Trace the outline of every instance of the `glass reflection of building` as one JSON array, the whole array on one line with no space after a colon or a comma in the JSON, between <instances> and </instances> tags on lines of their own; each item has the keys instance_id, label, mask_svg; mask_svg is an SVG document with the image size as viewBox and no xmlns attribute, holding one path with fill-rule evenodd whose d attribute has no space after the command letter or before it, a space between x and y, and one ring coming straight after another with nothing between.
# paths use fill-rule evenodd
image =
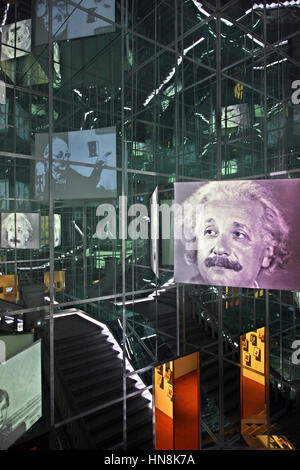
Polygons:
<instances>
[{"instance_id":1,"label":"glass reflection of building","mask_svg":"<svg viewBox=\"0 0 300 470\"><path fill-rule=\"evenodd\" d=\"M158 276L151 269L151 240L120 236L132 219L121 214L120 196L126 196L128 207L134 203L149 206L152 193L158 186L158 201L171 205L174 182L200 180L298 178L300 169L299 112L294 81L299 80L299 32L300 10L298 2L258 3L252 1L140 0L71 1L22 1L1 3L2 42L1 77L0 132L0 213L36 213L40 221L39 245L31 249L0 248L0 337L14 342L42 340L42 417L13 446L42 446L51 430L51 449L153 449L155 445L154 408L154 367L193 352L200 352L200 439L202 448L275 447L274 442L288 442L297 449L300 445L296 426L299 410L299 367L293 359L293 344L299 332L299 303L298 292L173 284L173 249L165 239L158 242ZM254 434L262 438L244 440L241 424L241 369L249 366L241 361L241 336L265 327L266 385L264 427ZM100 228L101 204L113 205L116 216ZM31 32L31 44L21 45L19 25ZM67 168L71 179L67 187L61 175L59 191L55 175ZM56 135L63 136L66 151L56 149ZM9 43L3 34L9 30Z\"/></svg>"}]
</instances>

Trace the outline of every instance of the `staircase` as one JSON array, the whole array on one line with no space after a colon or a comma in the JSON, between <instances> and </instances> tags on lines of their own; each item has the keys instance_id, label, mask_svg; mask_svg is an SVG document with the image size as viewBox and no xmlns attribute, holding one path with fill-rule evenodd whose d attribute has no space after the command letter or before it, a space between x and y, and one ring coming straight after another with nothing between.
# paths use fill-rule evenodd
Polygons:
<instances>
[{"instance_id":1,"label":"staircase","mask_svg":"<svg viewBox=\"0 0 300 470\"><path fill-rule=\"evenodd\" d=\"M100 407L97 411L88 415L80 420L81 431L85 438L81 448L110 450L111 449L123 449L123 363L119 353L101 327L78 315L74 314L55 318L54 325L54 346L55 368L57 379L66 393L66 397L70 402L73 415L87 412L93 408ZM152 411L149 405L150 401L139 395L127 399L127 449L152 449ZM126 383L127 395L138 391L136 380L128 377ZM60 409L63 418L68 418L64 412L60 396L57 401L57 405ZM114 400L121 400L115 404L105 407L104 405ZM69 438L74 442L78 441L75 435Z\"/></svg>"},{"instance_id":2,"label":"staircase","mask_svg":"<svg viewBox=\"0 0 300 470\"><path fill-rule=\"evenodd\" d=\"M209 400L217 406L219 406L219 365L217 357L213 357L210 353L214 353L218 357L218 348L217 341L212 330L204 327L199 316L193 316L186 307L185 328L186 347L184 352L183 323L183 316L180 312L179 330L181 334L180 339L180 353L191 353L200 350L200 376L201 388ZM135 304L135 311L141 314L147 321L150 327L154 329L159 337L168 347L170 351L170 359L176 358L177 354L176 323L176 288L164 290L158 289L157 304L155 300L150 300L139 304ZM224 414L227 420L230 425L238 426L240 422L240 369L224 360L223 364L224 372ZM164 362L169 358L163 357Z\"/></svg>"}]
</instances>

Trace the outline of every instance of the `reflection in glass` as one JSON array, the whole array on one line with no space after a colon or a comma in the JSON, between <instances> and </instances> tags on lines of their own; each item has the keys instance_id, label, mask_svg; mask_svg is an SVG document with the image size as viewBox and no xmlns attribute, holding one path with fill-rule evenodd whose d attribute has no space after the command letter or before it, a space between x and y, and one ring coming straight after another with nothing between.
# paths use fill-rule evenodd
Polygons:
<instances>
[{"instance_id":1,"label":"reflection in glass","mask_svg":"<svg viewBox=\"0 0 300 470\"><path fill-rule=\"evenodd\" d=\"M252 446L257 444L253 436L267 433L267 403L266 396L268 384L266 382L266 328L264 327L247 333L241 336L241 426L242 434L247 443Z\"/></svg>"},{"instance_id":2,"label":"reflection in glass","mask_svg":"<svg viewBox=\"0 0 300 470\"><path fill-rule=\"evenodd\" d=\"M199 353L194 353L160 365L154 368L155 390L155 420L156 450L200 450L199 439L200 406L199 375Z\"/></svg>"},{"instance_id":3,"label":"reflection in glass","mask_svg":"<svg viewBox=\"0 0 300 470\"><path fill-rule=\"evenodd\" d=\"M64 0L53 0L52 30L56 40L63 40L88 36L92 36L96 34L102 34L113 30L112 26L104 20L95 15L100 15L112 21L115 20L115 0L105 0L103 3L98 0L85 0L77 1L78 5L84 8L84 10L75 7ZM36 4L36 45L44 44L48 42L49 23L49 4L48 0L38 0Z\"/></svg>"},{"instance_id":4,"label":"reflection in glass","mask_svg":"<svg viewBox=\"0 0 300 470\"><path fill-rule=\"evenodd\" d=\"M31 51L31 19L23 20L16 23L8 24L2 27L1 41L3 45L1 49L1 60L13 59L13 58L22 56Z\"/></svg>"},{"instance_id":5,"label":"reflection in glass","mask_svg":"<svg viewBox=\"0 0 300 470\"><path fill-rule=\"evenodd\" d=\"M52 170L54 194L56 198L72 199L79 198L115 197L117 183L116 172L105 166L116 167L116 134L114 128L106 128L104 129L94 129L82 131L76 131L65 133L56 133L53 138L52 142L53 162ZM44 134L36 134L36 155L42 157L46 160L37 162L36 167L36 178L35 183L37 199L46 199L47 191L49 160L49 146L48 142L49 136Z\"/></svg>"}]
</instances>

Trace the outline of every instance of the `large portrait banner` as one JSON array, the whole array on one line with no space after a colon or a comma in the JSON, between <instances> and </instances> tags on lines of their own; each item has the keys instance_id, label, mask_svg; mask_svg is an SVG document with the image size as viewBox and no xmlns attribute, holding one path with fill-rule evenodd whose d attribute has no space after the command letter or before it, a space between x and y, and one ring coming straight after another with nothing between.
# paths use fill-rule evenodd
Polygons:
<instances>
[{"instance_id":1,"label":"large portrait banner","mask_svg":"<svg viewBox=\"0 0 300 470\"><path fill-rule=\"evenodd\" d=\"M298 215L300 210L300 181L296 179L270 180L203 181L199 182L175 183L174 274L176 282L206 285L269 289L300 290L300 223Z\"/></svg>"},{"instance_id":2,"label":"large portrait banner","mask_svg":"<svg viewBox=\"0 0 300 470\"><path fill-rule=\"evenodd\" d=\"M4 248L29 249L39 249L40 245L40 229L39 224L40 222L39 213L14 213L1 213L1 247Z\"/></svg>"},{"instance_id":3,"label":"large portrait banner","mask_svg":"<svg viewBox=\"0 0 300 470\"><path fill-rule=\"evenodd\" d=\"M116 130L114 126L109 128L92 129L59 133L53 133L52 146L53 161L52 168L53 190L56 199L74 199L116 197L117 193L116 156ZM35 189L36 199L45 200L49 197L49 135L45 133L35 134L35 150L37 159L35 175Z\"/></svg>"},{"instance_id":4,"label":"large portrait banner","mask_svg":"<svg viewBox=\"0 0 300 470\"><path fill-rule=\"evenodd\" d=\"M42 397L41 374L41 339L21 352L0 364L0 450L4 450L8 448L36 423L36 422L42 415Z\"/></svg>"}]
</instances>

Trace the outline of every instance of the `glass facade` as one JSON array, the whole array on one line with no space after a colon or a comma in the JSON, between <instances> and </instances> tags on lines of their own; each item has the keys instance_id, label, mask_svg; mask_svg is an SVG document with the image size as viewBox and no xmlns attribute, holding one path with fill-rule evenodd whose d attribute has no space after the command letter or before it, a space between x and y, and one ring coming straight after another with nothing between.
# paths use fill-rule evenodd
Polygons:
<instances>
[{"instance_id":1,"label":"glass facade","mask_svg":"<svg viewBox=\"0 0 300 470\"><path fill-rule=\"evenodd\" d=\"M8 348L7 337L18 345L26 337L30 343L42 340L42 413L13 446L21 446L50 434L50 449L154 449L155 442L153 378L156 365L196 351L200 352L200 448L247 448L241 432L240 397L240 335L266 326L266 404L267 410L266 427L261 433L267 436L270 448L276 422L294 447L298 446L291 417L298 415L300 370L295 357L299 327L299 292L174 284L172 241L158 238L158 270L155 274L151 260L153 250L149 237L151 196L158 187L158 203L170 205L174 196L173 183L205 180L299 178L300 153L299 40L300 2L257 3L252 1L224 0L102 0L21 0L1 3L0 114L0 196L1 218L0 277L1 338Z\"/></svg>"}]
</instances>

